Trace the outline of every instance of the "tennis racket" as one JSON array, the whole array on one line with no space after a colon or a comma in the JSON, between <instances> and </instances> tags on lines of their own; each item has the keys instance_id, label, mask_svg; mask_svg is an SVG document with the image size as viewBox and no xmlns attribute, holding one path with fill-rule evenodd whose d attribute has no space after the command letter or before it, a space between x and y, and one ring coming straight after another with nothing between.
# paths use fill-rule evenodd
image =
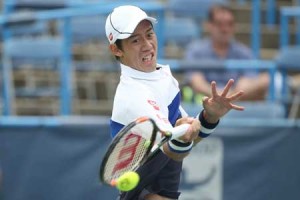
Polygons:
<instances>
[{"instance_id":1,"label":"tennis racket","mask_svg":"<svg viewBox=\"0 0 300 200\"><path fill-rule=\"evenodd\" d=\"M177 138L181 136L186 132L190 125L188 124L184 124L176 127L172 129L172 132L168 131L163 131L159 129L154 120L150 118L146 117L141 117L122 128L112 141L106 152L102 161L99 174L101 182L107 185L116 186L116 182L124 173L135 171L141 166L155 155L161 147L164 144L170 140ZM156 138L158 138L158 134L162 134L161 135L159 142L156 142Z\"/></svg>"}]
</instances>

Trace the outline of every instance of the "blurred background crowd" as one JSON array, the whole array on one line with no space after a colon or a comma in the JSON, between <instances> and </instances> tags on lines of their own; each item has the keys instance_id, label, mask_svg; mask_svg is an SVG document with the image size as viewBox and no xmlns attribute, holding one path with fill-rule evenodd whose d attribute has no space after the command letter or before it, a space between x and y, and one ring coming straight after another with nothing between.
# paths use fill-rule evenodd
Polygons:
<instances>
[{"instance_id":1,"label":"blurred background crowd","mask_svg":"<svg viewBox=\"0 0 300 200\"><path fill-rule=\"evenodd\" d=\"M7 0L1 2L1 74L0 107L2 115L110 115L113 101L113 95L119 80L119 65L109 53L104 27L106 16L116 4L137 4L157 18L159 22L155 27L159 40L159 62L170 65L182 88L182 96L187 110L192 112L194 107L201 106L201 98L205 95L210 95L209 84L214 79L220 87L230 78L235 78L235 90L244 89L246 93L242 101L247 102L270 103L284 108L284 117L299 117L299 90L300 84L298 71L300 67L298 62L300 54L297 45L300 40L297 13L299 1L295 0L173 0L121 1L109 0L105 1L87 0Z\"/></svg>"},{"instance_id":2,"label":"blurred background crowd","mask_svg":"<svg viewBox=\"0 0 300 200\"><path fill-rule=\"evenodd\" d=\"M213 79L221 89L230 77L236 80L233 91L243 89L246 95L236 104L245 106L245 112L232 111L226 115L230 120L223 120L214 138L195 150L195 160L187 160L186 172L190 177L183 181L185 199L259 199L299 199L299 159L300 75L300 0L107 0L0 0L0 62L0 199L108 199L115 195L115 190L108 192L108 188L99 187L98 170L101 156L110 142L108 123L112 108L114 95L120 76L119 64L109 51L105 30L106 16L118 5L130 4L137 5L159 20L154 28L158 38L158 63L169 64L182 89L183 106L190 115L196 115L202 106L202 97L210 95L209 84ZM209 169L214 172L213 181L197 184L200 169ZM205 198L206 190L201 190L204 184L208 185L212 196L217 198ZM215 157L203 150L213 149ZM201 193L204 198L198 198ZM71 116L66 118L60 116Z\"/></svg>"}]
</instances>

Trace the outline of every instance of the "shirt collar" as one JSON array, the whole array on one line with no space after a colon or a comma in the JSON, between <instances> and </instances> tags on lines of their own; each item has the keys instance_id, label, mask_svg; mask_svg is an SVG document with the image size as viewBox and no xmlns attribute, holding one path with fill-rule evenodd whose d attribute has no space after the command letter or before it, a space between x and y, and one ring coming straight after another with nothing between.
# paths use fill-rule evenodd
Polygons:
<instances>
[{"instance_id":1,"label":"shirt collar","mask_svg":"<svg viewBox=\"0 0 300 200\"><path fill-rule=\"evenodd\" d=\"M157 70L156 70L152 72L145 72L139 71L123 64L121 62L121 74L127 76L138 79L149 80L157 80L161 78L162 76L161 71L161 67L158 67Z\"/></svg>"}]
</instances>

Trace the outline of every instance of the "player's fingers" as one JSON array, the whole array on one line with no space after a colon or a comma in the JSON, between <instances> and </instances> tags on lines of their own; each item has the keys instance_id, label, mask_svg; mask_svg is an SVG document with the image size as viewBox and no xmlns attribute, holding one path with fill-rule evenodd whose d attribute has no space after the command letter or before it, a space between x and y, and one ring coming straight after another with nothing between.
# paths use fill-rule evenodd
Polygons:
<instances>
[{"instance_id":1,"label":"player's fingers","mask_svg":"<svg viewBox=\"0 0 300 200\"><path fill-rule=\"evenodd\" d=\"M189 140L193 140L197 138L200 130L201 124L200 126L200 121L198 119L194 119L191 125L191 128L190 132L191 130L190 134L189 132L190 136Z\"/></svg>"},{"instance_id":2,"label":"player's fingers","mask_svg":"<svg viewBox=\"0 0 300 200\"><path fill-rule=\"evenodd\" d=\"M200 130L201 124L200 126L200 121L197 119L193 119L193 123L192 121L191 125L187 131L180 139L184 141L185 142L190 142L196 139L198 136Z\"/></svg>"},{"instance_id":3,"label":"player's fingers","mask_svg":"<svg viewBox=\"0 0 300 200\"><path fill-rule=\"evenodd\" d=\"M208 103L209 97L205 96L202 98L203 105L204 104Z\"/></svg>"},{"instance_id":4,"label":"player's fingers","mask_svg":"<svg viewBox=\"0 0 300 200\"><path fill-rule=\"evenodd\" d=\"M197 137L198 138L199 133L200 131L201 125L199 120L197 119L196 118L192 124L193 134L192 132L193 136L192 137L194 141Z\"/></svg>"},{"instance_id":5,"label":"player's fingers","mask_svg":"<svg viewBox=\"0 0 300 200\"><path fill-rule=\"evenodd\" d=\"M185 133L185 134L178 138L184 142L190 142L190 136L192 131L192 127L190 126L186 132Z\"/></svg>"},{"instance_id":6,"label":"player's fingers","mask_svg":"<svg viewBox=\"0 0 300 200\"><path fill-rule=\"evenodd\" d=\"M193 122L193 118L191 117L183 117L179 119L176 121L175 127L176 126L183 124L191 124Z\"/></svg>"},{"instance_id":7,"label":"player's fingers","mask_svg":"<svg viewBox=\"0 0 300 200\"><path fill-rule=\"evenodd\" d=\"M228 98L229 101L235 101L239 99L244 93L244 91L240 91L234 94L229 97Z\"/></svg>"},{"instance_id":8,"label":"player's fingers","mask_svg":"<svg viewBox=\"0 0 300 200\"><path fill-rule=\"evenodd\" d=\"M231 104L232 109L240 111L243 111L245 108L243 106L239 106L234 104Z\"/></svg>"},{"instance_id":9,"label":"player's fingers","mask_svg":"<svg viewBox=\"0 0 300 200\"><path fill-rule=\"evenodd\" d=\"M199 132L201 127L200 121L198 119L194 119L191 125L193 133L198 135Z\"/></svg>"},{"instance_id":10,"label":"player's fingers","mask_svg":"<svg viewBox=\"0 0 300 200\"><path fill-rule=\"evenodd\" d=\"M217 96L218 95L217 92L216 86L217 88L216 83L215 81L212 81L211 84L212 96L213 98Z\"/></svg>"},{"instance_id":11,"label":"player's fingers","mask_svg":"<svg viewBox=\"0 0 300 200\"><path fill-rule=\"evenodd\" d=\"M232 80L231 78L227 83L223 90L221 94L222 97L226 97L230 89L234 82L233 78Z\"/></svg>"}]
</instances>

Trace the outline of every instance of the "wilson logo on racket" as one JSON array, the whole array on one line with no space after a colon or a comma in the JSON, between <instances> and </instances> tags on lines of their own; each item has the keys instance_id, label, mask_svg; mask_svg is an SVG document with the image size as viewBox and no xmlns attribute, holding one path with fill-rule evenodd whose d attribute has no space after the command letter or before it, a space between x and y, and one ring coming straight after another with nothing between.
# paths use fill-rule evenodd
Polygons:
<instances>
[{"instance_id":1,"label":"wilson logo on racket","mask_svg":"<svg viewBox=\"0 0 300 200\"><path fill-rule=\"evenodd\" d=\"M123 147L120 152L118 156L118 158L119 162L117 163L113 169L112 173L116 173L116 172L125 168L131 163L134 158L136 150L139 144L142 137L140 135L136 135L136 134L131 133L127 135L124 141Z\"/></svg>"}]
</instances>

